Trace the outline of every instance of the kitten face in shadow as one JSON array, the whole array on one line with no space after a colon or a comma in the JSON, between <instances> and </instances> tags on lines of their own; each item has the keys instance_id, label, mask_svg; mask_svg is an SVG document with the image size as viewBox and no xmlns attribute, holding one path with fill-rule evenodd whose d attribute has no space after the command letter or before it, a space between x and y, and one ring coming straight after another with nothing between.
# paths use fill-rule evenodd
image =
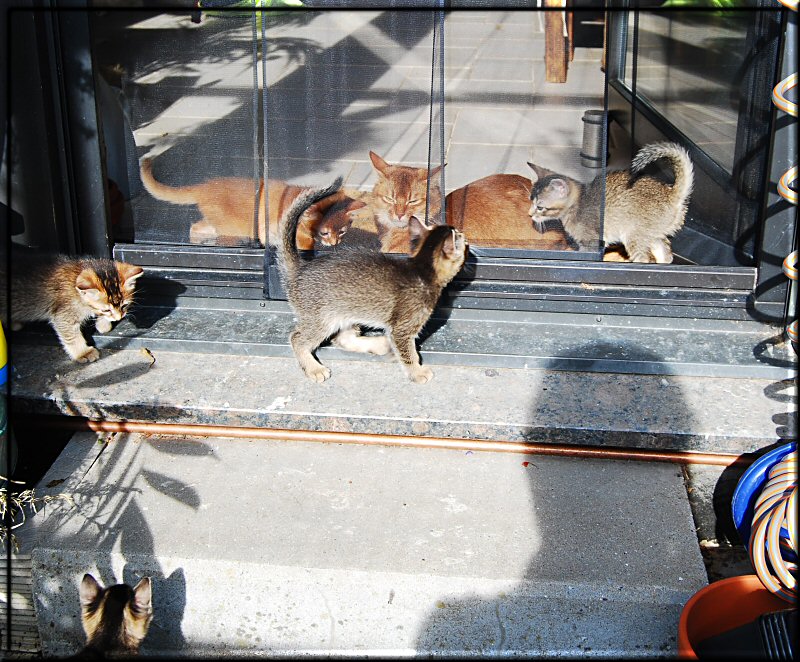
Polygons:
<instances>
[{"instance_id":1,"label":"kitten face in shadow","mask_svg":"<svg viewBox=\"0 0 800 662\"><path fill-rule=\"evenodd\" d=\"M340 244L356 219L363 214L361 210L368 205L364 200L355 198L341 191L319 202L307 210L301 219L298 229L298 247L302 249L305 247L312 248L316 241L323 246L333 247Z\"/></svg>"},{"instance_id":2,"label":"kitten face in shadow","mask_svg":"<svg viewBox=\"0 0 800 662\"><path fill-rule=\"evenodd\" d=\"M26 250L17 256L12 252L13 261L11 314L12 328L18 330L25 322L45 321L51 324L65 350L72 359L81 363L90 362L99 358L99 351L87 344L81 329L82 322L94 318L97 332L104 333L110 331L114 323L125 317L134 299L136 282L144 273L142 267L118 261L101 258L36 255Z\"/></svg>"},{"instance_id":3,"label":"kitten face in shadow","mask_svg":"<svg viewBox=\"0 0 800 662\"><path fill-rule=\"evenodd\" d=\"M125 656L138 654L140 646L146 635L153 617L151 581L149 577L144 578L133 588L126 584L117 584L104 589L90 573L83 576L79 590L81 609L81 621L87 639L85 647L77 657L91 656L102 657L115 654Z\"/></svg>"},{"instance_id":4,"label":"kitten face in shadow","mask_svg":"<svg viewBox=\"0 0 800 662\"><path fill-rule=\"evenodd\" d=\"M401 259L378 252L351 251L319 255L310 260L303 260L296 248L295 235L300 216L308 206L339 188L341 177L333 186L306 194L297 199L287 213L281 224L280 266L289 301L297 317L297 325L290 337L291 345L303 371L313 381L322 382L330 376L330 371L317 360L313 353L326 339L335 338L338 345L346 349L381 354L393 351L412 381L423 384L432 378L432 370L421 364L414 340L432 313L444 287L455 277L465 260L467 248L464 234L446 225L435 225L427 234L413 258ZM357 325L383 329L386 335L381 339L360 337L356 330Z\"/></svg>"}]
</instances>

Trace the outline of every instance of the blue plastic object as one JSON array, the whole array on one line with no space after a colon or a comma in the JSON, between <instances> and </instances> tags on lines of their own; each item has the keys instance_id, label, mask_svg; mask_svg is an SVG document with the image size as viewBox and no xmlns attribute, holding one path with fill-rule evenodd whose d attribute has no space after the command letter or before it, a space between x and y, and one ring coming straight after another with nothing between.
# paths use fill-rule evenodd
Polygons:
<instances>
[{"instance_id":1,"label":"blue plastic object","mask_svg":"<svg viewBox=\"0 0 800 662\"><path fill-rule=\"evenodd\" d=\"M767 480L770 469L798 447L796 442L790 442L770 451L756 460L745 472L741 477L734 492L732 502L733 520L740 538L745 547L749 552L749 544L755 504ZM788 538L788 531L782 527L781 532L781 537Z\"/></svg>"}]
</instances>

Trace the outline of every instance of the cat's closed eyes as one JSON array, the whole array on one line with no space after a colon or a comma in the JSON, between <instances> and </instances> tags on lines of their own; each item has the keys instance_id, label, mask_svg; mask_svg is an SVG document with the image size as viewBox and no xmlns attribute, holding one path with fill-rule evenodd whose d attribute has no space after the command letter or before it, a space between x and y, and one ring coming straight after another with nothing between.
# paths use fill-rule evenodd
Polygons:
<instances>
[{"instance_id":1,"label":"cat's closed eyes","mask_svg":"<svg viewBox=\"0 0 800 662\"><path fill-rule=\"evenodd\" d=\"M381 237L390 230L407 228L412 216L427 225L437 224L441 209L441 191L437 177L443 166L437 166L428 172L427 168L388 163L374 152L370 150L369 155L378 178L372 190L369 203L374 215L378 233Z\"/></svg>"},{"instance_id":2,"label":"cat's closed eyes","mask_svg":"<svg viewBox=\"0 0 800 662\"><path fill-rule=\"evenodd\" d=\"M39 255L29 250L13 249L11 280L11 323L14 330L19 329L25 322L46 321L53 327L64 349L73 360L82 363L96 361L100 352L87 344L82 332L82 323L94 318L97 331L107 333L117 321L126 315L134 299L136 282L143 274L144 268L127 263L103 258L83 257L72 257L61 255Z\"/></svg>"},{"instance_id":3,"label":"cat's closed eyes","mask_svg":"<svg viewBox=\"0 0 800 662\"><path fill-rule=\"evenodd\" d=\"M582 250L597 250L600 240L600 207L605 193L605 202L602 241L604 245L623 244L632 262L671 263L673 258L670 239L683 225L693 184L693 167L687 151L676 143L655 143L643 147L633 159L630 170L608 172L604 183L601 176L585 185L570 178L529 163L533 172L530 208L529 212L535 227L542 228L549 219L560 219L565 230ZM671 186L643 172L646 167L660 159L666 159L673 168L674 182Z\"/></svg>"},{"instance_id":4,"label":"cat's closed eyes","mask_svg":"<svg viewBox=\"0 0 800 662\"><path fill-rule=\"evenodd\" d=\"M81 621L86 637L86 645L74 658L89 658L102 659L109 655L124 656L137 655L153 618L151 581L149 577L145 577L133 588L126 584L117 584L103 588L92 575L87 573L83 577L79 589L81 612Z\"/></svg>"},{"instance_id":5,"label":"cat's closed eyes","mask_svg":"<svg viewBox=\"0 0 800 662\"><path fill-rule=\"evenodd\" d=\"M444 287L453 279L464 263L467 247L463 234L446 225L435 225L425 237L415 255L406 259L375 252L346 250L319 255L304 261L296 249L295 235L300 216L309 205L337 190L342 181L340 177L331 187L303 194L293 204L281 222L280 266L289 301L297 317L297 324L290 337L292 348L305 374L314 381L321 382L330 377L330 371L317 360L313 353L327 339L334 338L335 343L348 350L384 354L391 350L402 363L412 381L423 384L432 378L432 370L421 364L414 340L432 313ZM383 329L385 337L364 337L359 334L357 325Z\"/></svg>"}]
</instances>

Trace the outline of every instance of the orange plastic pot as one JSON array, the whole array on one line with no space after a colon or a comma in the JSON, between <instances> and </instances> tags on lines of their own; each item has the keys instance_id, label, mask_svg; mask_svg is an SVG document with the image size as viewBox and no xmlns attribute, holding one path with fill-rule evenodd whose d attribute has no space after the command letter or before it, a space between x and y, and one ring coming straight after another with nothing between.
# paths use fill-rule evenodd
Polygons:
<instances>
[{"instance_id":1,"label":"orange plastic pot","mask_svg":"<svg viewBox=\"0 0 800 662\"><path fill-rule=\"evenodd\" d=\"M790 604L772 593L764 587L757 575L745 575L723 579L708 585L693 595L682 610L678 627L678 656L683 659L698 659L693 646L707 638L718 635L750 622L761 615L790 608Z\"/></svg>"}]
</instances>

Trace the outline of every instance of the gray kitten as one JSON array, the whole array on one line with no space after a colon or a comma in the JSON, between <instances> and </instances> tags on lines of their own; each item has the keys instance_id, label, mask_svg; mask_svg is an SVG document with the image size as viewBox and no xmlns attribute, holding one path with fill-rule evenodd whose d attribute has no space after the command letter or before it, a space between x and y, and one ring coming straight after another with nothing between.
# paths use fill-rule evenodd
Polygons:
<instances>
[{"instance_id":1,"label":"gray kitten","mask_svg":"<svg viewBox=\"0 0 800 662\"><path fill-rule=\"evenodd\" d=\"M391 350L402 363L411 380L417 383L427 383L432 377L432 371L421 364L414 340L431 315L444 287L455 277L465 260L467 247L464 235L448 225L437 225L427 234L415 255L407 259L393 257L382 253L345 250L319 255L310 260L302 259L296 247L295 238L299 218L308 206L338 190L342 182L340 177L329 188L306 192L296 200L281 220L280 266L289 301L297 317L297 326L290 336L292 348L305 374L314 381L323 382L331 372L314 357L313 352L326 340L333 337L336 344L348 350L384 354ZM364 337L359 334L358 325L383 329L386 336Z\"/></svg>"},{"instance_id":2,"label":"gray kitten","mask_svg":"<svg viewBox=\"0 0 800 662\"><path fill-rule=\"evenodd\" d=\"M606 246L620 243L624 245L631 261L671 263L673 258L669 238L683 226L689 198L693 185L693 167L687 151L675 143L660 142L645 146L634 157L630 170L608 172L606 176L603 242ZM596 250L600 233L599 211L602 199L602 181L600 177L586 185L568 177L554 173L528 162L533 171L530 214L536 228L543 232L545 222L549 219L560 219L565 230L582 250ZM651 176L640 174L648 165L662 158L669 161L674 173L674 184L670 186Z\"/></svg>"}]
</instances>

